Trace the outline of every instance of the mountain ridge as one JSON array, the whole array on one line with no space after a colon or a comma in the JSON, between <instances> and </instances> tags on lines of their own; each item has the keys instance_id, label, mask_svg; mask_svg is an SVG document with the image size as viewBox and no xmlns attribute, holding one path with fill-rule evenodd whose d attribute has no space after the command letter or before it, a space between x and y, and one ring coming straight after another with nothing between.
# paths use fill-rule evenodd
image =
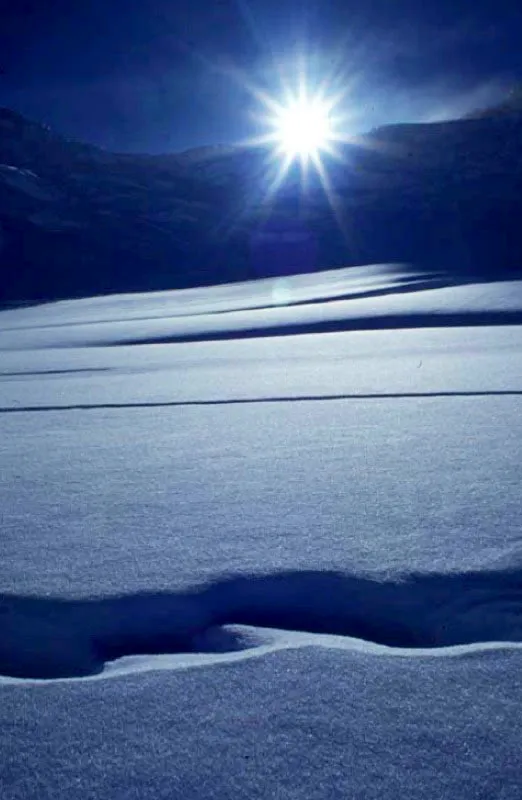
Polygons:
<instances>
[{"instance_id":1,"label":"mountain ridge","mask_svg":"<svg viewBox=\"0 0 522 800\"><path fill-rule=\"evenodd\" d=\"M112 153L95 146L69 140L13 111L0 108L0 294L5 302L32 301L117 292L180 288L377 262L412 262L418 267L485 276L519 272L522 265L522 234L519 223L522 192L522 103L518 95L508 103L509 113L493 109L465 119L423 124L400 124L377 129L342 147L342 161L329 160L330 199L315 179L304 192L297 169L292 170L277 192L269 194L278 169L268 149L222 145L162 155Z\"/></svg>"}]
</instances>

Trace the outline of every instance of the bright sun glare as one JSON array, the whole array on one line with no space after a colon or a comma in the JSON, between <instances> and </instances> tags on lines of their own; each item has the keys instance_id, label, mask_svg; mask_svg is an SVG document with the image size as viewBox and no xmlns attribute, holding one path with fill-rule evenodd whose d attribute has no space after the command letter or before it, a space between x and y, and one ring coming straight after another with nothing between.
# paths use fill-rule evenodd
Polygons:
<instances>
[{"instance_id":1,"label":"bright sun glare","mask_svg":"<svg viewBox=\"0 0 522 800\"><path fill-rule=\"evenodd\" d=\"M303 160L312 157L317 158L321 151L327 149L334 136L329 107L318 99L309 100L304 96L275 111L273 122L275 130L274 134L275 142L283 153L289 157L295 158L297 156Z\"/></svg>"},{"instance_id":2,"label":"bright sun glare","mask_svg":"<svg viewBox=\"0 0 522 800\"><path fill-rule=\"evenodd\" d=\"M346 89L337 93L327 80L314 90L306 79L305 68L298 69L294 89L285 81L278 97L252 85L248 88L259 104L259 112L253 116L264 129L264 133L246 142L246 144L269 146L274 162L279 164L276 177L268 193L274 193L283 182L292 165L297 162L301 165L303 177L307 175L309 165L318 173L325 189L329 193L328 177L324 157L342 158L338 145L351 140L346 131L348 116L340 113L345 104Z\"/></svg>"},{"instance_id":3,"label":"bright sun glare","mask_svg":"<svg viewBox=\"0 0 522 800\"><path fill-rule=\"evenodd\" d=\"M293 81L281 73L280 90L276 93L271 93L243 78L241 82L258 104L258 109L251 114L260 129L259 135L244 141L246 146L260 146L268 148L267 172L270 176L266 190L266 200L275 195L284 182L287 175L297 176L291 165L297 164L300 169L302 189L306 192L310 182L310 170L317 175L335 213L336 197L330 179L327 163L329 159L344 161L344 144L355 143L356 137L350 129L356 118L353 107L348 106L353 81L346 78L341 85L338 77L326 75L321 81L307 79L307 75L315 70L301 58L296 61Z\"/></svg>"}]
</instances>

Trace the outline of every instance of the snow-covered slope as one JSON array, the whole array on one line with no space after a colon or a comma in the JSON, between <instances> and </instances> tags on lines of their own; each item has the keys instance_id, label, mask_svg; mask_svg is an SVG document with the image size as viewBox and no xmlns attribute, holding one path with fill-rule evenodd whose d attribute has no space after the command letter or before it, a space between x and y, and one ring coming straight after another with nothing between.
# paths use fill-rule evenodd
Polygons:
<instances>
[{"instance_id":1,"label":"snow-covered slope","mask_svg":"<svg viewBox=\"0 0 522 800\"><path fill-rule=\"evenodd\" d=\"M203 342L117 346L119 325L147 336L156 325L207 324L210 317L257 319L274 300L274 283L192 290L180 300L176 293L96 298L1 313L0 406L2 545L0 564L0 794L3 800L135 800L223 798L321 800L327 797L402 800L406 797L516 800L520 799L522 586L520 545L521 325L483 325L492 314L517 310L519 283L426 288L404 267L378 267L293 280L275 298L289 304L269 311L325 313L338 302L360 314L363 303L408 301L408 311L428 321L438 308L456 308L461 322L472 308L483 316L476 327L375 330ZM111 346L78 346L77 330Z\"/></svg>"},{"instance_id":2,"label":"snow-covered slope","mask_svg":"<svg viewBox=\"0 0 522 800\"><path fill-rule=\"evenodd\" d=\"M374 265L308 275L170 292L113 296L72 301L64 301L0 313L0 350L133 344L220 339L323 331L489 324L519 324L522 320L522 281L506 281L448 286L448 276L421 274L404 265Z\"/></svg>"}]
</instances>

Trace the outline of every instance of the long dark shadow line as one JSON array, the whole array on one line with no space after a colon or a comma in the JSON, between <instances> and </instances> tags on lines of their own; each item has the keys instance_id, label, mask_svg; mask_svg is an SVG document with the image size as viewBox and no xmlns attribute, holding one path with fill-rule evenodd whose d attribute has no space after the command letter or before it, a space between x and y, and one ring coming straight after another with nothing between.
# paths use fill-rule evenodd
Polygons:
<instances>
[{"instance_id":1,"label":"long dark shadow line","mask_svg":"<svg viewBox=\"0 0 522 800\"><path fill-rule=\"evenodd\" d=\"M175 344L201 342L221 342L248 339L269 338L313 334L369 331L402 330L433 328L522 326L522 310L506 310L502 311L454 312L377 315L353 318L304 320L278 324L271 323L261 326L232 329L203 330L196 332L177 332L166 334L153 334L135 339L123 339L105 341L66 343L50 345L59 348L84 347L98 348L103 347L140 346L155 344ZM0 339L0 351L22 351L34 349L34 345L12 346L3 347ZM11 328L0 332L12 333L19 329ZM211 316L219 316L219 312L214 312Z\"/></svg>"},{"instance_id":2,"label":"long dark shadow line","mask_svg":"<svg viewBox=\"0 0 522 800\"><path fill-rule=\"evenodd\" d=\"M522 396L522 390L492 390L490 391L451 391L429 392L348 394L328 395L279 396L260 398L240 398L200 400L116 403L26 406L0 407L0 414L44 412L79 410L142 408L196 407L230 405L242 405L272 403L310 402L353 400L379 400L402 399L487 397Z\"/></svg>"},{"instance_id":3,"label":"long dark shadow line","mask_svg":"<svg viewBox=\"0 0 522 800\"><path fill-rule=\"evenodd\" d=\"M279 337L310 334L361 331L404 330L412 329L522 325L522 310L507 310L502 311L436 312L374 315L366 317L356 317L350 318L305 320L239 329L204 330L199 332L185 333L160 334L122 341L100 342L90 346L100 347L130 345L171 344L210 341L230 341L244 339Z\"/></svg>"},{"instance_id":4,"label":"long dark shadow line","mask_svg":"<svg viewBox=\"0 0 522 800\"><path fill-rule=\"evenodd\" d=\"M19 378L52 375L64 375L69 374L103 372L111 371L111 367L88 367L84 368L62 369L35 370L33 371L0 371L0 380L7 378Z\"/></svg>"}]
</instances>

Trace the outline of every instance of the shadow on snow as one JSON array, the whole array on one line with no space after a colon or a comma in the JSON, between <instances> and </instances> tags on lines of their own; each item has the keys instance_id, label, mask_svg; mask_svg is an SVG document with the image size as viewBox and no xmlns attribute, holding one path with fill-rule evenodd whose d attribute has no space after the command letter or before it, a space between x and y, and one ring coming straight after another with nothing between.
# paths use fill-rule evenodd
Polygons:
<instances>
[{"instance_id":1,"label":"shadow on snow","mask_svg":"<svg viewBox=\"0 0 522 800\"><path fill-rule=\"evenodd\" d=\"M343 635L397 648L431 648L490 641L522 641L522 570L408 575L394 579L352 575L325 571L289 571L270 574L227 576L185 592L139 594L81 600L5 595L0 598L0 674L17 677L46 679L89 675L101 672L106 662L126 655L139 654L233 651L248 646L226 625L247 625L326 634Z\"/></svg>"}]
</instances>

